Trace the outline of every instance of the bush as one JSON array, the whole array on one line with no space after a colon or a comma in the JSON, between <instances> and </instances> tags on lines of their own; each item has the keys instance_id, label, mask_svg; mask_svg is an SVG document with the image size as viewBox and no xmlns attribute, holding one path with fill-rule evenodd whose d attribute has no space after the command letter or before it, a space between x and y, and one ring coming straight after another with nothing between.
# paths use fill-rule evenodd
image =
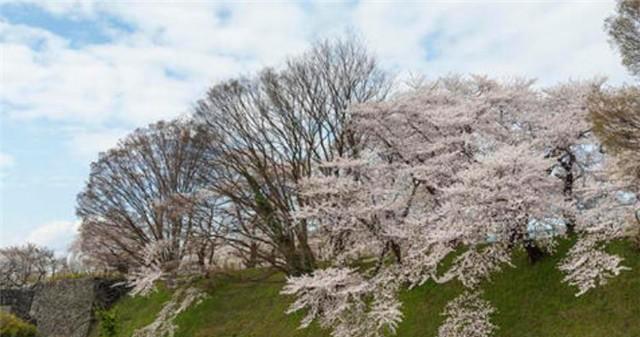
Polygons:
<instances>
[{"instance_id":1,"label":"bush","mask_svg":"<svg viewBox=\"0 0 640 337\"><path fill-rule=\"evenodd\" d=\"M0 310L0 337L33 337L37 336L37 331L35 326L24 321L12 314Z\"/></svg>"},{"instance_id":2,"label":"bush","mask_svg":"<svg viewBox=\"0 0 640 337\"><path fill-rule=\"evenodd\" d=\"M98 311L97 315L100 321L99 325L100 327L100 337L115 337L117 334L117 328L116 326L117 316L115 311L100 310L102 311Z\"/></svg>"}]
</instances>

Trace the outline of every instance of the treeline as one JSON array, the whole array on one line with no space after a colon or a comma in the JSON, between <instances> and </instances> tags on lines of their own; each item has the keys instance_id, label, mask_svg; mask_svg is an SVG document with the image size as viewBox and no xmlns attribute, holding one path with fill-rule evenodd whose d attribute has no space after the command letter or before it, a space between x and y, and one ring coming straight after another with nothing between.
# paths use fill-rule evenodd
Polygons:
<instances>
[{"instance_id":1,"label":"treeline","mask_svg":"<svg viewBox=\"0 0 640 337\"><path fill-rule=\"evenodd\" d=\"M290 58L282 69L265 69L253 77L233 79L214 85L197 105L192 117L166 122L159 122L135 131L93 163L86 187L78 197L77 213L81 220L79 247L90 264L126 272L148 264L148 250L162 250L159 263L165 268L197 268L204 271L225 260L217 254L234 259L243 266L269 265L294 276L314 270L317 259L311 246L315 225L293 217L292 213L309 203L296 187L300 181L312 175L318 163L356 153L362 137L349 127L351 115L349 108L354 104L383 100L392 88L391 76L380 68L375 60L357 40L350 38L318 42L312 49L298 57Z\"/></svg>"},{"instance_id":2,"label":"treeline","mask_svg":"<svg viewBox=\"0 0 640 337\"><path fill-rule=\"evenodd\" d=\"M56 257L53 250L30 243L20 246L15 246L5 247L0 249L0 288L21 288L30 287L39 283L50 277L55 277L57 275L70 273L71 269L66 258Z\"/></svg>"},{"instance_id":3,"label":"treeline","mask_svg":"<svg viewBox=\"0 0 640 337\"><path fill-rule=\"evenodd\" d=\"M88 269L126 273L136 293L148 293L159 279L177 280L184 275L202 275L223 268L272 267L290 276L285 292L298 298L289 311L307 310L304 326L316 320L339 336L380 336L393 332L402 318L398 293L402 287L457 279L469 290L449 304L440 336L489 336L496 327L488 320L494 309L482 296L477 285L508 263L513 250L524 249L533 263L554 251L559 238L567 235L578 241L558 267L581 294L625 270L622 260L602 249L608 241L630 236L639 237L640 212L637 208L640 183L640 89L636 83L614 88L599 80L567 83L539 90L528 80L497 81L483 76L453 76L415 83L402 90L360 41L350 38L319 41L303 54L288 59L280 69L266 68L254 75L224 81L212 86L187 117L140 127L92 163L89 179L78 197L77 214L82 221L75 251ZM640 80L640 0L618 2L618 14L606 21L606 28L631 74ZM462 250L446 272L438 269L444 258Z\"/></svg>"}]
</instances>

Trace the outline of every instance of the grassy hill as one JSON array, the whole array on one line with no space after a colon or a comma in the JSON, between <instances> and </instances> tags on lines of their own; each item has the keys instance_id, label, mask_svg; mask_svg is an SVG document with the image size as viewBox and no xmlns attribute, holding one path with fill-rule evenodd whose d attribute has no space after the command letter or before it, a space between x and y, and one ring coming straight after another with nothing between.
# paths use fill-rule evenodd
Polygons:
<instances>
[{"instance_id":1,"label":"grassy hill","mask_svg":"<svg viewBox=\"0 0 640 337\"><path fill-rule=\"evenodd\" d=\"M483 286L485 296L499 311L491 318L499 327L496 337L629 337L640 336L640 252L627 242L613 243L608 249L623 256L625 265L633 269L613 279L606 286L595 289L580 297L573 296L576 290L561 282L563 276L556 268L557 263L569 246L569 242L560 245L559 253L532 266L528 264L525 256L519 254L513 258L516 268L507 268ZM175 322L179 327L175 337L278 337L329 336L329 332L314 326L307 329L297 329L300 316L283 314L292 299L279 295L285 277L277 273L261 281L250 281L265 271L247 271L237 275L218 277L201 281L200 285L210 296L200 304L192 307L178 316ZM397 335L403 337L435 336L443 318L440 314L447 302L461 292L462 287L455 283L440 285L428 283L424 286L402 293L404 318ZM116 314L118 337L130 337L133 330L152 322L156 314L171 295L165 288L146 298L124 298L112 309Z\"/></svg>"}]
</instances>

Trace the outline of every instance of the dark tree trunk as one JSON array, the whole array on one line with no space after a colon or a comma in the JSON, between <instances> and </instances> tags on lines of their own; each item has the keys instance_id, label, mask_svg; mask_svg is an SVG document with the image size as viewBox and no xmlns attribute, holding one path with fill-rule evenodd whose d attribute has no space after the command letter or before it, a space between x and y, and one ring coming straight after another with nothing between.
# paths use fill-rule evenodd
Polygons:
<instances>
[{"instance_id":1,"label":"dark tree trunk","mask_svg":"<svg viewBox=\"0 0 640 337\"><path fill-rule=\"evenodd\" d=\"M639 252L640 250L640 209L639 209L635 211L635 217L638 225L637 227L637 231L633 237L633 239L632 239L635 244L635 246Z\"/></svg>"},{"instance_id":2,"label":"dark tree trunk","mask_svg":"<svg viewBox=\"0 0 640 337\"><path fill-rule=\"evenodd\" d=\"M546 255L546 253L541 249L533 242L529 241L531 242L526 242L524 246L528 256L529 263L533 265L543 259Z\"/></svg>"},{"instance_id":3,"label":"dark tree trunk","mask_svg":"<svg viewBox=\"0 0 640 337\"><path fill-rule=\"evenodd\" d=\"M566 149L566 159L561 159L560 163L563 168L567 173L564 179L563 193L566 199L572 198L574 183L576 178L573 173L573 167L576 160L575 156L570 149ZM568 236L575 233L575 225L572 219L569 219L566 227Z\"/></svg>"},{"instance_id":4,"label":"dark tree trunk","mask_svg":"<svg viewBox=\"0 0 640 337\"><path fill-rule=\"evenodd\" d=\"M393 253L396 259L396 261L398 264L402 264L402 254L400 246L395 242L393 241L391 241L391 245L390 246Z\"/></svg>"},{"instance_id":5,"label":"dark tree trunk","mask_svg":"<svg viewBox=\"0 0 640 337\"><path fill-rule=\"evenodd\" d=\"M294 276L298 276L310 273L314 270L313 258L306 253L302 250L299 250L287 257L287 274Z\"/></svg>"},{"instance_id":6,"label":"dark tree trunk","mask_svg":"<svg viewBox=\"0 0 640 337\"><path fill-rule=\"evenodd\" d=\"M254 242L253 241L250 245L249 250L249 255L245 262L245 266L248 268L253 268L257 266L258 264L258 245Z\"/></svg>"}]
</instances>

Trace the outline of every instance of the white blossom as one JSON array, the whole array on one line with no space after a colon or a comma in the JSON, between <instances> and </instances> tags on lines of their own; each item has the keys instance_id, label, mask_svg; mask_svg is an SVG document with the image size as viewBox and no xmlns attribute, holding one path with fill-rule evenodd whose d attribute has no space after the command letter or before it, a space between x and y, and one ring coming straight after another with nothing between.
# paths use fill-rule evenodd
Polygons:
<instances>
[{"instance_id":1,"label":"white blossom","mask_svg":"<svg viewBox=\"0 0 640 337\"><path fill-rule=\"evenodd\" d=\"M625 270L630 270L630 268L621 266L622 258L605 252L602 247L602 242L598 242L598 235L589 235L579 240L570 250L567 255L560 263L559 269L567 274L563 280L573 286L577 286L579 290L575 296L581 296L589 290L597 286L606 284L608 279L618 275Z\"/></svg>"},{"instance_id":2,"label":"white blossom","mask_svg":"<svg viewBox=\"0 0 640 337\"><path fill-rule=\"evenodd\" d=\"M370 280L365 280L354 269L344 268L329 268L324 270L319 270L310 275L289 278L287 284L283 290L282 294L296 295L296 299L286 313L290 313L305 309L306 314L301 323L301 328L307 327L313 320L318 320L321 326L327 328L332 328L332 337L384 336L386 332L394 333L402 317L400 310L401 305L397 297L397 293L399 285L394 276L385 272Z\"/></svg>"},{"instance_id":3,"label":"white blossom","mask_svg":"<svg viewBox=\"0 0 640 337\"><path fill-rule=\"evenodd\" d=\"M197 288L189 287L191 288L182 288L175 291L171 298L163 307L158 314L155 320L145 327L135 330L132 337L173 337L178 329L178 327L173 321L180 313L192 306L198 304L208 296Z\"/></svg>"},{"instance_id":4,"label":"white blossom","mask_svg":"<svg viewBox=\"0 0 640 337\"><path fill-rule=\"evenodd\" d=\"M321 257L331 264L330 269L316 271L314 275L289 279L285 292L298 296L292 310L308 309L303 326L316 319L324 326L332 327L335 336L377 336L381 329L373 329L367 319L371 302L364 299L370 294L383 293L385 310L376 311L377 322L395 322L401 320L396 290L388 290L379 279L393 280L393 288L402 285L416 286L431 280L442 282L457 279L471 291L509 262L514 249L525 249L533 262L545 253L554 253L558 236L575 233L586 239L597 236L599 242L606 242L624 236L624 218L630 209L611 203L613 192L620 189L621 182L607 180L602 171L604 159L589 132L589 125L585 117L588 93L602 82L573 82L544 90L534 90L528 80L500 82L477 76L469 79L458 77L444 78L388 101L354 108L353 128L363 135L364 147L352 158L338 158L318 166L315 175L300 185L301 192L309 201L296 215L297 219L313 223L321 240ZM593 258L586 263L565 262L561 270L569 275L565 281L579 286L581 292L621 271L618 257L605 258L593 244L575 247ZM562 219L566 229L553 235L531 235L530 224L545 219ZM479 303L479 336L489 335L494 328L486 318L492 309L476 297L465 295ZM456 330L455 324L468 324L462 318L449 320L441 336L477 336ZM443 260L454 251L462 252L448 269L439 271ZM553 174L555 167L561 167L564 174ZM575 153L587 149L590 153ZM393 331L393 324L385 323Z\"/></svg>"},{"instance_id":5,"label":"white blossom","mask_svg":"<svg viewBox=\"0 0 640 337\"><path fill-rule=\"evenodd\" d=\"M489 302L481 298L481 292L471 292L467 291L448 303L442 315L447 317L444 322L439 328L438 333L438 337L490 337L497 328L494 324L490 322L490 316L496 311Z\"/></svg>"},{"instance_id":6,"label":"white blossom","mask_svg":"<svg viewBox=\"0 0 640 337\"><path fill-rule=\"evenodd\" d=\"M129 295L134 296L139 295L146 296L155 291L156 291L156 283L164 278L166 274L164 262L170 248L170 242L162 240L159 240L145 246L143 252L144 264L132 271L127 276L127 284L132 288Z\"/></svg>"}]
</instances>

